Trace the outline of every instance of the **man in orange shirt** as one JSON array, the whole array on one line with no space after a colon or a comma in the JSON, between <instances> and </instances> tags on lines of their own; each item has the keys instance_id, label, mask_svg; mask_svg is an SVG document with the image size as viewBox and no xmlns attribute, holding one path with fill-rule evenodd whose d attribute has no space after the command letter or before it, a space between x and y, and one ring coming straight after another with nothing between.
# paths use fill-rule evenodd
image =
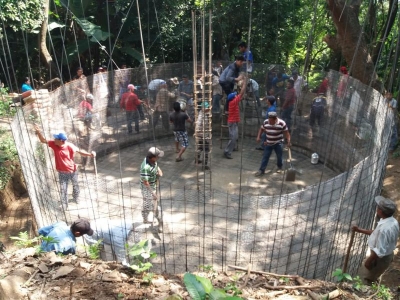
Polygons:
<instances>
[{"instance_id":1,"label":"man in orange shirt","mask_svg":"<svg viewBox=\"0 0 400 300\"><path fill-rule=\"evenodd\" d=\"M229 136L229 141L224 151L224 156L228 159L232 159L232 152L236 147L238 136L238 124L240 121L240 115L239 104L246 90L247 84L246 79L242 84L242 88L239 95L235 92L229 94L227 98L228 117L227 122L228 122Z\"/></svg>"},{"instance_id":2,"label":"man in orange shirt","mask_svg":"<svg viewBox=\"0 0 400 300\"><path fill-rule=\"evenodd\" d=\"M38 126L35 126L35 131L41 143L48 144L49 148L53 148L56 168L59 174L60 187L62 207L64 210L68 210L68 198L67 193L69 180L73 181L72 182L73 188L73 199L78 205L80 191L78 181L78 172L77 167L74 161L74 154L78 153L83 156L90 157L95 157L96 153L93 151L90 153L86 151L80 149L72 143L67 142L67 137L65 133L61 132L57 134L54 134L54 140L47 141L47 140L42 134Z\"/></svg>"},{"instance_id":3,"label":"man in orange shirt","mask_svg":"<svg viewBox=\"0 0 400 300\"><path fill-rule=\"evenodd\" d=\"M122 95L120 105L121 110L125 110L126 112L126 117L128 130L128 134L132 134L132 123L134 120L135 124L135 129L136 133L139 133L139 118L138 107L144 101L139 100L137 96L134 92L135 88L134 85L130 84L127 86L128 91Z\"/></svg>"}]
</instances>

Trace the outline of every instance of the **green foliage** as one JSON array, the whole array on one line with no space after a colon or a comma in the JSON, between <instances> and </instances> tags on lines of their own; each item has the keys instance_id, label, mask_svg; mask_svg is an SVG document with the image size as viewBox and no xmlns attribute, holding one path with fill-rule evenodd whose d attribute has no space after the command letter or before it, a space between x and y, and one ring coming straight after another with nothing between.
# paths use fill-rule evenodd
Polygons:
<instances>
[{"instance_id":1,"label":"green foliage","mask_svg":"<svg viewBox=\"0 0 400 300\"><path fill-rule=\"evenodd\" d=\"M229 283L225 286L224 290L227 292L228 292L232 293L235 296L237 296L241 294L242 294L242 292L236 284L236 282L231 282L233 283Z\"/></svg>"},{"instance_id":2,"label":"green foliage","mask_svg":"<svg viewBox=\"0 0 400 300\"><path fill-rule=\"evenodd\" d=\"M212 265L201 265L200 264L199 269L205 272L215 272L215 270L214 270Z\"/></svg>"},{"instance_id":3,"label":"green foliage","mask_svg":"<svg viewBox=\"0 0 400 300\"><path fill-rule=\"evenodd\" d=\"M342 269L337 268L332 274L332 276L336 278L336 280L340 282L351 281L353 280L350 274L346 273L343 273Z\"/></svg>"},{"instance_id":4,"label":"green foliage","mask_svg":"<svg viewBox=\"0 0 400 300\"><path fill-rule=\"evenodd\" d=\"M183 280L186 288L193 300L203 300L207 299L214 300L238 300L243 299L235 296L237 295L232 296L228 296L224 290L220 289L215 289L212 285L211 281L207 278L206 278L189 273L185 273Z\"/></svg>"},{"instance_id":5,"label":"green foliage","mask_svg":"<svg viewBox=\"0 0 400 300\"><path fill-rule=\"evenodd\" d=\"M130 266L132 269L138 273L140 273L144 272L148 270L152 267L152 265L149 261L149 260L154 258L158 255L155 252L151 251L151 244L149 240L143 240L130 247L127 245L129 255L132 260L132 262Z\"/></svg>"},{"instance_id":6,"label":"green foliage","mask_svg":"<svg viewBox=\"0 0 400 300\"><path fill-rule=\"evenodd\" d=\"M97 259L100 258L100 253L102 245L102 239L101 239L97 241L92 245L88 245L87 247L86 245L89 257L89 258L93 259Z\"/></svg>"},{"instance_id":7,"label":"green foliage","mask_svg":"<svg viewBox=\"0 0 400 300\"><path fill-rule=\"evenodd\" d=\"M28 232L24 231L26 232L20 232L18 235L18 237L12 236L11 235L10 239L15 240L14 244L19 247L23 248L34 247L38 245L40 241L41 237L40 236L30 239L29 236Z\"/></svg>"},{"instance_id":8,"label":"green foliage","mask_svg":"<svg viewBox=\"0 0 400 300\"><path fill-rule=\"evenodd\" d=\"M40 0L28 0L24 1L14 0L0 0L0 18L11 28L15 31L23 31L37 33L40 26L44 18L42 11L43 11L43 2Z\"/></svg>"},{"instance_id":9,"label":"green foliage","mask_svg":"<svg viewBox=\"0 0 400 300\"><path fill-rule=\"evenodd\" d=\"M280 277L279 281L281 282L285 282L283 283L288 284L290 281L291 280L287 277Z\"/></svg>"},{"instance_id":10,"label":"green foliage","mask_svg":"<svg viewBox=\"0 0 400 300\"><path fill-rule=\"evenodd\" d=\"M125 297L125 295L124 294L120 292L119 294L118 292L117 299L119 300L120 299L124 299Z\"/></svg>"},{"instance_id":11,"label":"green foliage","mask_svg":"<svg viewBox=\"0 0 400 300\"><path fill-rule=\"evenodd\" d=\"M374 283L372 283L371 289L376 292L375 298L374 299L390 300L394 298L393 297L390 291L390 288L386 287L385 285L381 285Z\"/></svg>"},{"instance_id":12,"label":"green foliage","mask_svg":"<svg viewBox=\"0 0 400 300\"><path fill-rule=\"evenodd\" d=\"M151 284L154 277L154 273L147 273L146 275L145 273L142 279L143 281L148 283Z\"/></svg>"},{"instance_id":13,"label":"green foliage","mask_svg":"<svg viewBox=\"0 0 400 300\"><path fill-rule=\"evenodd\" d=\"M365 285L362 282L361 278L358 276L357 276L353 278L353 285L352 285L354 289L356 289L358 291L362 290L360 289Z\"/></svg>"},{"instance_id":14,"label":"green foliage","mask_svg":"<svg viewBox=\"0 0 400 300\"><path fill-rule=\"evenodd\" d=\"M11 165L8 167L4 166L3 164L8 161L12 162L18 159L18 155L14 140L10 134L4 130L0 128L0 190L4 189L8 182L11 179L10 168L14 167Z\"/></svg>"}]
</instances>

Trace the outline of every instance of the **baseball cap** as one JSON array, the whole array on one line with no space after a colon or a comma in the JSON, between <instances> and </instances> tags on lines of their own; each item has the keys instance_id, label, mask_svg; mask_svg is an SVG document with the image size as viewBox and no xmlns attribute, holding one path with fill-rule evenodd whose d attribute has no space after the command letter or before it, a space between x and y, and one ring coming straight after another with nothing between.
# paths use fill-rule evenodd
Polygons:
<instances>
[{"instance_id":1,"label":"baseball cap","mask_svg":"<svg viewBox=\"0 0 400 300\"><path fill-rule=\"evenodd\" d=\"M63 132L61 132L57 134L53 134L54 139L64 141L68 140L67 139L67 137L65 133Z\"/></svg>"},{"instance_id":2,"label":"baseball cap","mask_svg":"<svg viewBox=\"0 0 400 300\"><path fill-rule=\"evenodd\" d=\"M376 202L378 206L382 211L385 215L391 215L395 212L397 208L395 203L391 200L382 196L376 196L375 198L375 202Z\"/></svg>"},{"instance_id":3,"label":"baseball cap","mask_svg":"<svg viewBox=\"0 0 400 300\"><path fill-rule=\"evenodd\" d=\"M298 75L298 72L296 71L292 71L292 75Z\"/></svg>"},{"instance_id":4,"label":"baseball cap","mask_svg":"<svg viewBox=\"0 0 400 300\"><path fill-rule=\"evenodd\" d=\"M132 89L135 90L135 86L133 84L129 84L127 87L128 90Z\"/></svg>"},{"instance_id":5,"label":"baseball cap","mask_svg":"<svg viewBox=\"0 0 400 300\"><path fill-rule=\"evenodd\" d=\"M86 99L94 100L94 96L93 95L89 93L89 94L86 95Z\"/></svg>"},{"instance_id":6,"label":"baseball cap","mask_svg":"<svg viewBox=\"0 0 400 300\"><path fill-rule=\"evenodd\" d=\"M269 112L268 115L269 118L276 118L277 117L277 113L273 111L271 112Z\"/></svg>"},{"instance_id":7,"label":"baseball cap","mask_svg":"<svg viewBox=\"0 0 400 300\"><path fill-rule=\"evenodd\" d=\"M237 96L237 92L232 92L234 93L230 93L227 98L228 101L232 100L233 98Z\"/></svg>"},{"instance_id":8,"label":"baseball cap","mask_svg":"<svg viewBox=\"0 0 400 300\"><path fill-rule=\"evenodd\" d=\"M75 220L71 226L71 230L74 231L79 231L82 235L85 234L92 236L93 235L93 231L90 226L90 222L88 220L82 219L77 219L76 222Z\"/></svg>"},{"instance_id":9,"label":"baseball cap","mask_svg":"<svg viewBox=\"0 0 400 300\"><path fill-rule=\"evenodd\" d=\"M164 151L162 151L159 149L155 147L151 147L148 151L148 153L150 153L151 154L159 157L163 157L164 155Z\"/></svg>"}]
</instances>

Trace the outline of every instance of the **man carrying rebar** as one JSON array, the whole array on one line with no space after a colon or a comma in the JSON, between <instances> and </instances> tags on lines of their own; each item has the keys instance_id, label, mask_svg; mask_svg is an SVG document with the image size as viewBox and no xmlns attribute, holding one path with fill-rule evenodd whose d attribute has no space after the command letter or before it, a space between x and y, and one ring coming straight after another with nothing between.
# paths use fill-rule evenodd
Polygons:
<instances>
[{"instance_id":1,"label":"man carrying rebar","mask_svg":"<svg viewBox=\"0 0 400 300\"><path fill-rule=\"evenodd\" d=\"M162 224L163 226L161 208L158 204L157 188L158 178L162 176L163 173L157 162L159 157L163 157L165 152L155 147L151 147L148 151L147 155L143 161L140 168L140 182L141 190L143 198L143 204L142 211L143 223L147 224L152 223L148 219L149 212L153 212L153 222L155 217L158 221L158 226L159 232L162 232Z\"/></svg>"},{"instance_id":2,"label":"man carrying rebar","mask_svg":"<svg viewBox=\"0 0 400 300\"><path fill-rule=\"evenodd\" d=\"M79 202L79 195L80 191L78 181L78 173L77 166L74 161L74 154L78 153L83 156L90 157L95 157L96 153L93 151L90 153L84 150L79 149L78 147L71 143L67 142L67 135L63 132L54 135L54 140L47 141L40 131L39 127L35 125L34 129L41 143L44 143L54 150L54 154L56 167L59 177L62 207L64 210L68 210L68 197L67 193L68 189L68 182L71 180L73 187L73 200L77 205Z\"/></svg>"},{"instance_id":3,"label":"man carrying rebar","mask_svg":"<svg viewBox=\"0 0 400 300\"><path fill-rule=\"evenodd\" d=\"M375 230L362 229L357 226L352 226L353 231L369 235L368 241L368 245L370 248L370 256L364 261L359 270L360 276L364 283L370 284L378 279L385 271L389 266L393 259L393 252L396 248L397 242L399 235L399 225L397 220L393 216L396 210L396 204L391 200L381 196L376 196L375 201L377 205L376 214L380 219Z\"/></svg>"}]
</instances>

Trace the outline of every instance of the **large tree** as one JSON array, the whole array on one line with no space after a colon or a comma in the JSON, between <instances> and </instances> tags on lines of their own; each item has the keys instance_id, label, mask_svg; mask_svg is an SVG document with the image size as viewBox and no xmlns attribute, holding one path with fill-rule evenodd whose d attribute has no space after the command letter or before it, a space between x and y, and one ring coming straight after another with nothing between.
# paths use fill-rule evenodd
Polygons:
<instances>
[{"instance_id":1,"label":"large tree","mask_svg":"<svg viewBox=\"0 0 400 300\"><path fill-rule=\"evenodd\" d=\"M374 1L370 2L370 5L363 10L363 27L360 22L362 1L356 0L327 0L327 5L332 19L335 25L337 31L336 35L332 35L326 36L324 40L333 51L340 51L347 63L351 68L352 76L358 79L366 85L370 84L374 87L378 89L380 88L375 66L379 58L379 54L382 55L382 49L394 23L396 16L398 4L396 0L389 0L389 7L385 10L383 21L380 27L378 16L376 12L376 5ZM368 32L365 28L369 28Z\"/></svg>"}]
</instances>

